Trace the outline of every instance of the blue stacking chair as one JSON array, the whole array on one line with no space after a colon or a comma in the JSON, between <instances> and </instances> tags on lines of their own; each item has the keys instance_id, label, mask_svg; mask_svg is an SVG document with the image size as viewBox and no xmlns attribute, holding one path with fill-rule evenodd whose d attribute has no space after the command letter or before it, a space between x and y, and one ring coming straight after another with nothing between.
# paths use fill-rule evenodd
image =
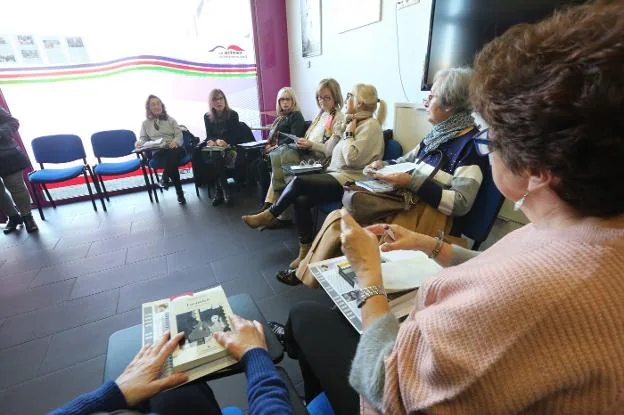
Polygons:
<instances>
[{"instance_id":1,"label":"blue stacking chair","mask_svg":"<svg viewBox=\"0 0 624 415\"><path fill-rule=\"evenodd\" d=\"M91 201L93 205L94 210L97 211L95 200L88 178L87 173L90 175L96 187L96 191L99 192L99 187L97 182L94 178L93 173L90 167L87 163L85 151L80 137L73 135L50 135L36 138L32 140L32 148L36 162L39 163L41 170L34 171L29 174L29 180L32 185L39 185L44 191L53 207L57 207L47 188L45 183L54 183L66 181L77 177L82 174L86 183ZM65 163L73 161L83 159L83 165L54 169L46 169L43 163ZM33 194L41 219L45 220L44 216L36 189L33 188Z\"/></svg>"},{"instance_id":2,"label":"blue stacking chair","mask_svg":"<svg viewBox=\"0 0 624 415\"><path fill-rule=\"evenodd\" d=\"M187 164L192 161L192 156L193 146L190 141L192 137L190 134L183 134L183 146L186 150L186 154L181 158L178 164L178 167L183 166ZM154 173L156 176L156 180L158 178L156 171L158 169L164 169L164 165L157 163L157 159L151 158L148 163L148 166L150 170L150 176L154 182L153 175ZM199 189L196 181L194 180L195 189L197 197L200 197L199 193Z\"/></svg>"},{"instance_id":3,"label":"blue stacking chair","mask_svg":"<svg viewBox=\"0 0 624 415\"><path fill-rule=\"evenodd\" d=\"M91 141L94 153L99 163L93 167L93 171L99 181L102 192L100 196L104 210L107 210L103 199L103 195L110 202L109 196L102 177L119 175L129 173L141 169L150 200L153 204L152 192L155 187L149 183L146 167L138 153L136 155L136 159L118 162L102 162L100 158L115 158L124 157L132 154L136 140L134 132L126 130L99 131L91 136ZM154 190L154 197L157 203L159 201L156 193Z\"/></svg>"}]
</instances>

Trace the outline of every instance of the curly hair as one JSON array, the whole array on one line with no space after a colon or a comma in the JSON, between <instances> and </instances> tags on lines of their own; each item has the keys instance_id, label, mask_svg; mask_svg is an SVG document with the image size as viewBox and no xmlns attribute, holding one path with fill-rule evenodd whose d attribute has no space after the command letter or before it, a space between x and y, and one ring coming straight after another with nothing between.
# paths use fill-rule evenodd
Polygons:
<instances>
[{"instance_id":1,"label":"curly hair","mask_svg":"<svg viewBox=\"0 0 624 415\"><path fill-rule=\"evenodd\" d=\"M153 114L151 113L150 108L150 100L154 98L159 100L162 106L162 112L158 117L158 119L163 120L167 120L168 116L166 110L165 105L160 98L152 94L148 96L148 97L145 104L146 113L146 117L147 119L151 119L155 118Z\"/></svg>"},{"instance_id":2,"label":"curly hair","mask_svg":"<svg viewBox=\"0 0 624 415\"><path fill-rule=\"evenodd\" d=\"M610 217L624 212L624 171L619 164L624 160L624 3L603 1L563 9L547 19L535 24L526 24L515 26L487 45L475 58L474 67L475 72L471 88L471 98L475 108L489 125L494 148L498 150L506 166L514 173L550 170L555 178L552 187L559 197L585 216Z\"/></svg>"}]
</instances>

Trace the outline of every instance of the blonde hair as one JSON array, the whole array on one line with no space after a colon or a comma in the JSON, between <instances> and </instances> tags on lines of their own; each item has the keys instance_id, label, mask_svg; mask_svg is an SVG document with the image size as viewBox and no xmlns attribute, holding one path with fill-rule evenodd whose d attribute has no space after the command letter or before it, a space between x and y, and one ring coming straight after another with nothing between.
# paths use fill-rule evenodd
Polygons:
<instances>
[{"instance_id":1,"label":"blonde hair","mask_svg":"<svg viewBox=\"0 0 624 415\"><path fill-rule=\"evenodd\" d=\"M297 100L296 95L294 91L291 87L282 87L278 92L276 98L276 113L278 116L283 115L279 102L281 98L288 97L292 99L292 106L290 111L299 111L298 101Z\"/></svg>"},{"instance_id":2,"label":"blonde hair","mask_svg":"<svg viewBox=\"0 0 624 415\"><path fill-rule=\"evenodd\" d=\"M331 78L325 78L320 81L318 86L316 90L316 102L318 107L321 108L321 106L318 99L320 95L320 91L325 88L329 90L332 97L334 101L334 107L337 111L341 109L344 102L339 83L335 79Z\"/></svg>"},{"instance_id":3,"label":"blonde hair","mask_svg":"<svg viewBox=\"0 0 624 415\"><path fill-rule=\"evenodd\" d=\"M374 85L368 84L356 84L353 88L352 92L354 99L354 103L357 107L358 102L366 110L374 113L376 110L376 118L380 124L383 124L386 118L387 112L387 106L385 101L378 98L377 90Z\"/></svg>"}]
</instances>

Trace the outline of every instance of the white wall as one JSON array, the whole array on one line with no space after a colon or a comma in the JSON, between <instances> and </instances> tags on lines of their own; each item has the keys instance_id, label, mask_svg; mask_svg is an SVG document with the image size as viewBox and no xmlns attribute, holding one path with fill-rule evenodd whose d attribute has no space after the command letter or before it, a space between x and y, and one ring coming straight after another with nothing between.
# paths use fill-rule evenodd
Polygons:
<instances>
[{"instance_id":1,"label":"white wall","mask_svg":"<svg viewBox=\"0 0 624 415\"><path fill-rule=\"evenodd\" d=\"M428 39L431 0L423 0L418 4L397 11L395 16L395 0L382 0L382 17L380 22L339 34L338 29L341 17L337 12L339 0L322 0L322 55L309 58L302 58L300 7L300 0L287 0L287 14L291 85L296 91L305 119L311 119L317 111L315 100L315 89L319 80L328 77L333 77L340 83L344 96L355 83L372 83L377 87L380 98L388 102L388 117L383 128L393 128L394 112L394 102L420 102L425 95L420 90ZM396 22L398 23L402 74L407 97L404 95L399 78L399 72L397 60Z\"/></svg>"}]
</instances>

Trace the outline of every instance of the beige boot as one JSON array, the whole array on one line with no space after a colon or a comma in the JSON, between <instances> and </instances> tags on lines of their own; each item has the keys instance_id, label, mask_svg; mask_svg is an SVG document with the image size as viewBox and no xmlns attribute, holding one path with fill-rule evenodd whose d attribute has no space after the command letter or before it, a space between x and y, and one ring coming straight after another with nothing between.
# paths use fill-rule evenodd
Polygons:
<instances>
[{"instance_id":1,"label":"beige boot","mask_svg":"<svg viewBox=\"0 0 624 415\"><path fill-rule=\"evenodd\" d=\"M273 215L269 209L267 209L255 215L248 215L242 216L242 220L250 227L253 229L264 226L268 226L273 224L277 222L277 219Z\"/></svg>"},{"instance_id":2,"label":"beige boot","mask_svg":"<svg viewBox=\"0 0 624 415\"><path fill-rule=\"evenodd\" d=\"M311 243L307 243L307 244L300 243L299 246L299 252L298 256L295 260L290 263L289 268L296 268L298 267L300 262L305 258L309 251L311 247Z\"/></svg>"}]
</instances>

